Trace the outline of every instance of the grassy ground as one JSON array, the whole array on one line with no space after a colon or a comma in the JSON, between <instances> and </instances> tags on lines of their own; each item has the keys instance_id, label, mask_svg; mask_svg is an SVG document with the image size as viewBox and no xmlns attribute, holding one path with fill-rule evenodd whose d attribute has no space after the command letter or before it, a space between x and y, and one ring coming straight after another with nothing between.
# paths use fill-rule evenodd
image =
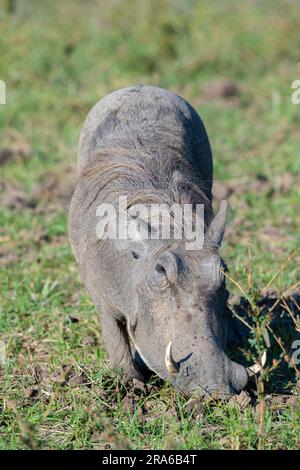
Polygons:
<instances>
[{"instance_id":1,"label":"grassy ground","mask_svg":"<svg viewBox=\"0 0 300 470\"><path fill-rule=\"evenodd\" d=\"M0 339L6 345L6 362L0 370L0 449L35 448L67 449L74 448L171 448L294 449L300 446L300 408L297 400L299 373L291 358L291 343L299 328L299 298L297 293L299 277L299 130L300 107L291 103L291 83L300 76L299 47L300 14L296 2L282 1L249 2L145 1L80 1L50 2L1 0L0 5L0 78L7 84L7 105L0 105L0 225L0 266L1 270ZM182 95L198 109L206 125L214 153L216 182L214 190L216 200L228 198L231 208L231 221L224 252L230 271L231 304L238 316L252 328L241 349L245 362L260 355L264 347L268 349L267 367L255 389L236 403L187 403L166 384L150 383L146 391L139 385L124 384L109 367L102 345L96 310L80 283L78 272L67 241L66 212L75 180L76 149L80 128L87 112L95 102L113 89L136 83L158 84Z\"/></svg>"}]
</instances>

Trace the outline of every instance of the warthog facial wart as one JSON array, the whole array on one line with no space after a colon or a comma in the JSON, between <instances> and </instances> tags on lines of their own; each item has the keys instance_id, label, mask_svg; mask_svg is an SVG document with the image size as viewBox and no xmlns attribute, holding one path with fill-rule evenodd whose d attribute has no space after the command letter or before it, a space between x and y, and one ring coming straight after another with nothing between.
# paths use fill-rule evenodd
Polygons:
<instances>
[{"instance_id":1,"label":"warthog facial wart","mask_svg":"<svg viewBox=\"0 0 300 470\"><path fill-rule=\"evenodd\" d=\"M84 283L100 313L101 331L111 363L128 377L143 380L147 369L170 381L177 389L188 395L193 393L218 395L226 398L241 391L248 383L249 376L260 371L263 364L255 365L248 369L230 359L226 353L225 331L231 328L232 315L227 305L228 296L224 264L219 252L225 232L227 209L226 200L222 202L215 216L212 207L212 189L213 173L211 149L205 128L197 112L182 98L161 88L150 86L135 86L115 91L98 102L89 113L82 128L78 152L78 181L69 210L69 237Z\"/></svg>"}]
</instances>

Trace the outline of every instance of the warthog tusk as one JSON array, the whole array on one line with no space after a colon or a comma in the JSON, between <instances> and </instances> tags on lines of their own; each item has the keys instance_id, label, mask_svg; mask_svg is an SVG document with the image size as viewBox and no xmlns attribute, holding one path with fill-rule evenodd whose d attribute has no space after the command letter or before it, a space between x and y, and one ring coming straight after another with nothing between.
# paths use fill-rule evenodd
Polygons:
<instances>
[{"instance_id":1,"label":"warthog tusk","mask_svg":"<svg viewBox=\"0 0 300 470\"><path fill-rule=\"evenodd\" d=\"M166 367L169 373L173 375L177 375L179 371L179 365L174 359L172 355L172 341L170 341L166 349L165 357L165 361Z\"/></svg>"},{"instance_id":2,"label":"warthog tusk","mask_svg":"<svg viewBox=\"0 0 300 470\"><path fill-rule=\"evenodd\" d=\"M249 377L252 377L256 375L261 371L264 366L266 362L266 352L265 350L261 358L261 364L257 363L256 363L252 366L246 368L247 372Z\"/></svg>"}]
</instances>

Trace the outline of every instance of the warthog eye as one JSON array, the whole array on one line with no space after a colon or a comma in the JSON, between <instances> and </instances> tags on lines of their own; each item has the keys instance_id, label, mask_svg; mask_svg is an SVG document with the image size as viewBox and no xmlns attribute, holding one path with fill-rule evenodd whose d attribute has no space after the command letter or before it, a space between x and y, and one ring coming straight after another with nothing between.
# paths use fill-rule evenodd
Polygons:
<instances>
[{"instance_id":1,"label":"warthog eye","mask_svg":"<svg viewBox=\"0 0 300 470\"><path fill-rule=\"evenodd\" d=\"M165 269L162 265L158 264L156 264L155 268L157 272L161 273L166 274L166 270Z\"/></svg>"},{"instance_id":2,"label":"warthog eye","mask_svg":"<svg viewBox=\"0 0 300 470\"><path fill-rule=\"evenodd\" d=\"M134 251L132 251L132 255L135 259L139 259L139 254Z\"/></svg>"},{"instance_id":3,"label":"warthog eye","mask_svg":"<svg viewBox=\"0 0 300 470\"><path fill-rule=\"evenodd\" d=\"M148 277L149 282L153 289L163 290L168 287L169 283L166 270L161 264L157 264L156 263L155 268L152 272Z\"/></svg>"}]
</instances>

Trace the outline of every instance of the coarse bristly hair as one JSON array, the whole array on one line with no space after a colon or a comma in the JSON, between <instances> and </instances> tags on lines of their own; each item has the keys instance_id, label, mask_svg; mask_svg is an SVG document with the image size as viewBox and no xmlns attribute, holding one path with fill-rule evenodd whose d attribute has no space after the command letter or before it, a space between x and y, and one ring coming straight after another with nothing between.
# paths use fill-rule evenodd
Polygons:
<instances>
[{"instance_id":1,"label":"coarse bristly hair","mask_svg":"<svg viewBox=\"0 0 300 470\"><path fill-rule=\"evenodd\" d=\"M136 204L166 204L170 206L175 203L180 204L192 204L193 208L198 204L203 204L205 213L205 225L208 226L213 216L211 200L206 194L199 179L190 164L180 154L177 149L165 149L164 158L160 159L160 155L164 150L160 149L150 154L143 150L139 149L130 150L125 148L108 147L99 150L90 159L80 176L80 181L88 190L89 199L85 202L88 210L96 201L97 204L105 202L116 203L120 195L127 196L128 208Z\"/></svg>"}]
</instances>

